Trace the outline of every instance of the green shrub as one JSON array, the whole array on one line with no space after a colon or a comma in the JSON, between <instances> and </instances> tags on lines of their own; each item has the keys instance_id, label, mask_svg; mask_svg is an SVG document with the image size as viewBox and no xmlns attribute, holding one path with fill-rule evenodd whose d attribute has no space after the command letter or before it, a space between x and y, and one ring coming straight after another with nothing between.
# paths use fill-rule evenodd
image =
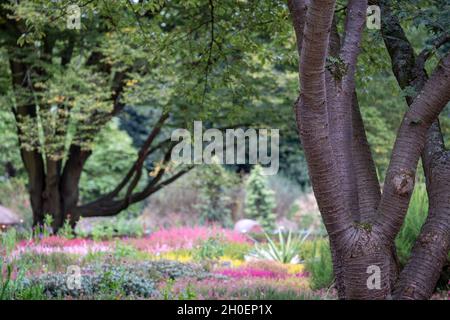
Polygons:
<instances>
[{"instance_id":1,"label":"green shrub","mask_svg":"<svg viewBox=\"0 0 450 320\"><path fill-rule=\"evenodd\" d=\"M198 247L195 251L193 255L194 260L199 261L207 261L216 260L220 258L220 257L224 255L224 241L221 240L220 237L211 237L206 240L201 242Z\"/></svg>"},{"instance_id":2,"label":"green shrub","mask_svg":"<svg viewBox=\"0 0 450 320\"><path fill-rule=\"evenodd\" d=\"M0 257L0 300L41 300L45 299L44 290L43 286L40 284L32 284L27 281L24 276L26 268L22 267L15 270L14 265L10 263L6 264ZM16 274L13 280L12 276L13 272Z\"/></svg>"},{"instance_id":3,"label":"green shrub","mask_svg":"<svg viewBox=\"0 0 450 320\"><path fill-rule=\"evenodd\" d=\"M63 227L58 230L58 235L61 237L68 239L72 239L75 237L73 228L72 227L70 224L70 220L66 219L63 225Z\"/></svg>"},{"instance_id":4,"label":"green shrub","mask_svg":"<svg viewBox=\"0 0 450 320\"><path fill-rule=\"evenodd\" d=\"M334 277L333 273L333 269L331 253L328 240L320 239L307 243L303 246L305 257L305 265L306 269L310 274L310 285L313 290L330 287L333 282Z\"/></svg>"},{"instance_id":5,"label":"green shrub","mask_svg":"<svg viewBox=\"0 0 450 320\"><path fill-rule=\"evenodd\" d=\"M251 172L246 185L245 210L246 217L256 220L260 223L262 227L268 230L272 230L275 226L276 214L273 212L276 205L274 198L274 193L268 186L267 177L262 174L262 168L260 165L256 165Z\"/></svg>"},{"instance_id":6,"label":"green shrub","mask_svg":"<svg viewBox=\"0 0 450 320\"><path fill-rule=\"evenodd\" d=\"M183 300L194 300L197 298L197 294L194 289L192 285L193 284L188 283L188 285L180 292L174 292L174 287L175 281L172 279L168 279L170 280L167 280L165 285L162 289L161 296L163 300L176 300L174 299Z\"/></svg>"},{"instance_id":7,"label":"green shrub","mask_svg":"<svg viewBox=\"0 0 450 320\"><path fill-rule=\"evenodd\" d=\"M224 250L223 255L229 257L233 259L237 259L242 260L244 259L245 255L247 255L252 248L251 244L245 243L225 243L224 246Z\"/></svg>"},{"instance_id":8,"label":"green shrub","mask_svg":"<svg viewBox=\"0 0 450 320\"><path fill-rule=\"evenodd\" d=\"M81 288L69 289L67 285L68 275L61 273L48 274L39 276L31 279L30 283L43 285L44 293L51 298L79 297L90 298L115 298L124 296L145 297L153 296L157 293L154 282L123 271L117 268L114 269L107 270L102 273L96 274L82 274L81 281Z\"/></svg>"},{"instance_id":9,"label":"green shrub","mask_svg":"<svg viewBox=\"0 0 450 320\"><path fill-rule=\"evenodd\" d=\"M114 256L116 259L127 258L135 258L138 256L139 252L136 248L130 245L125 244L119 241L115 242Z\"/></svg>"},{"instance_id":10,"label":"green shrub","mask_svg":"<svg viewBox=\"0 0 450 320\"><path fill-rule=\"evenodd\" d=\"M142 223L138 219L130 217L126 214L120 214L119 216L110 218L104 220L98 221L93 222L93 226L90 232L83 230L78 225L75 230L77 235L81 237L92 237L94 241L111 240L115 237L142 237L144 233L144 228Z\"/></svg>"}]
</instances>

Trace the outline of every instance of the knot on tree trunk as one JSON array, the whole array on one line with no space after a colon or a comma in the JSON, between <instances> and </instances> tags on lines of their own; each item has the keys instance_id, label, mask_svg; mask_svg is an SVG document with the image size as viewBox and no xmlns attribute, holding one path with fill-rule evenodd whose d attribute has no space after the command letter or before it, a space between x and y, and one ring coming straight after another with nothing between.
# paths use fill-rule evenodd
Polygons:
<instances>
[{"instance_id":1,"label":"knot on tree trunk","mask_svg":"<svg viewBox=\"0 0 450 320\"><path fill-rule=\"evenodd\" d=\"M410 170L406 170L402 169L402 170L392 178L392 182L395 189L395 193L401 196L405 196L409 194L413 191L414 185L414 175Z\"/></svg>"}]
</instances>

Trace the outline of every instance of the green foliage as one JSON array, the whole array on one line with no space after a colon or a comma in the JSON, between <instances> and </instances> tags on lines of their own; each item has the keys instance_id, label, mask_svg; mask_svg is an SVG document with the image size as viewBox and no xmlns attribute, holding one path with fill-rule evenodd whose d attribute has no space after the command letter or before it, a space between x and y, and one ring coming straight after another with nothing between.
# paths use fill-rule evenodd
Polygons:
<instances>
[{"instance_id":1,"label":"green foliage","mask_svg":"<svg viewBox=\"0 0 450 320\"><path fill-rule=\"evenodd\" d=\"M78 256L73 254L69 254L57 252L48 253L26 252L20 255L20 258L15 261L18 265L18 267L23 268L23 266L26 266L26 270L39 273L44 272L54 272L65 271L66 266L77 264L78 262Z\"/></svg>"},{"instance_id":2,"label":"green foliage","mask_svg":"<svg viewBox=\"0 0 450 320\"><path fill-rule=\"evenodd\" d=\"M331 253L328 241L324 240L315 240L312 244L308 242L307 246L303 246L305 261L306 270L310 273L310 285L313 290L330 287L334 279L333 268ZM307 249L309 245L309 250Z\"/></svg>"},{"instance_id":3,"label":"green foliage","mask_svg":"<svg viewBox=\"0 0 450 320\"><path fill-rule=\"evenodd\" d=\"M398 257L401 265L405 265L411 253L413 247L428 214L428 197L425 184L422 182L416 184L404 223L396 239L396 244Z\"/></svg>"},{"instance_id":4,"label":"green foliage","mask_svg":"<svg viewBox=\"0 0 450 320\"><path fill-rule=\"evenodd\" d=\"M73 228L72 227L69 220L67 219L66 219L62 227L58 231L58 235L63 238L68 239L72 239L75 237Z\"/></svg>"},{"instance_id":5,"label":"green foliage","mask_svg":"<svg viewBox=\"0 0 450 320\"><path fill-rule=\"evenodd\" d=\"M339 80L341 80L345 75L347 71L348 65L344 63L344 61L339 57L335 57L329 56L328 58L327 56L326 66L325 66L328 71L333 75L334 79Z\"/></svg>"},{"instance_id":6,"label":"green foliage","mask_svg":"<svg viewBox=\"0 0 450 320\"><path fill-rule=\"evenodd\" d=\"M199 211L202 223L212 223L217 222L224 226L228 226L232 225L231 214L232 199L233 189L239 181L232 173L228 171L221 165L217 163L203 166L195 172L197 177L196 186L199 191L199 201L196 207Z\"/></svg>"},{"instance_id":7,"label":"green foliage","mask_svg":"<svg viewBox=\"0 0 450 320\"><path fill-rule=\"evenodd\" d=\"M244 243L226 243L224 246L223 251L223 255L231 258L234 259L244 260L245 256L249 253L252 247L250 244Z\"/></svg>"},{"instance_id":8,"label":"green foliage","mask_svg":"<svg viewBox=\"0 0 450 320\"><path fill-rule=\"evenodd\" d=\"M123 131L119 129L117 121L112 121L99 133L94 142L92 155L87 162L80 181L80 190L82 201L90 201L112 190L123 177L132 165L136 158L137 150L133 147L131 138Z\"/></svg>"},{"instance_id":9,"label":"green foliage","mask_svg":"<svg viewBox=\"0 0 450 320\"><path fill-rule=\"evenodd\" d=\"M10 280L11 282L12 267L10 264L6 265L6 272L4 272L2 263L0 266L0 300L4 300L4 298L6 295L6 293L9 288Z\"/></svg>"},{"instance_id":10,"label":"green foliage","mask_svg":"<svg viewBox=\"0 0 450 320\"><path fill-rule=\"evenodd\" d=\"M127 258L135 258L139 255L137 254L139 253L137 249L130 245L123 244L120 240L115 242L114 252L114 256L116 259Z\"/></svg>"},{"instance_id":11,"label":"green foliage","mask_svg":"<svg viewBox=\"0 0 450 320\"><path fill-rule=\"evenodd\" d=\"M7 178L8 178L12 175L22 175L23 173L21 163L20 154L18 146L17 134L16 129L14 123L15 122L13 113L9 110L5 108L0 101L0 144L2 152L0 154L0 182Z\"/></svg>"},{"instance_id":12,"label":"green foliage","mask_svg":"<svg viewBox=\"0 0 450 320\"><path fill-rule=\"evenodd\" d=\"M299 257L301 246L306 237L302 239L296 238L298 237L293 237L291 232L288 232L287 237L282 231L278 231L278 242L273 241L270 236L266 234L267 243L263 245L256 243L254 248L249 254L249 256L254 258L261 259L277 261L283 263L291 263L295 264L300 262Z\"/></svg>"},{"instance_id":13,"label":"green foliage","mask_svg":"<svg viewBox=\"0 0 450 320\"><path fill-rule=\"evenodd\" d=\"M17 270L13 264L9 263L5 263L1 257L0 260L0 300L42 300L46 298L43 292L43 286L40 284L28 284L25 276L24 269L22 266L21 270ZM13 278L13 271L16 274Z\"/></svg>"},{"instance_id":14,"label":"green foliage","mask_svg":"<svg viewBox=\"0 0 450 320\"><path fill-rule=\"evenodd\" d=\"M0 253L5 255L6 256L14 249L16 245L18 240L18 236L16 230L17 229L11 228L4 232L0 233L1 245Z\"/></svg>"},{"instance_id":15,"label":"green foliage","mask_svg":"<svg viewBox=\"0 0 450 320\"><path fill-rule=\"evenodd\" d=\"M60 273L48 274L32 278L30 282L33 284L41 284L44 288L44 292L47 296L55 298L80 297L87 297L101 299L117 299L124 296L145 297L149 297L156 294L155 285L153 281L139 277L124 271L120 268L115 267L114 269L104 270L106 271L93 274L82 274L81 281L81 289L75 288L70 290L67 285L68 275Z\"/></svg>"},{"instance_id":16,"label":"green foliage","mask_svg":"<svg viewBox=\"0 0 450 320\"><path fill-rule=\"evenodd\" d=\"M37 225L33 227L33 233L34 239L37 243L41 238L45 238L48 237L53 234L53 231L52 224L54 220L52 216L49 214L45 214L44 216L44 220L42 225Z\"/></svg>"},{"instance_id":17,"label":"green foliage","mask_svg":"<svg viewBox=\"0 0 450 320\"><path fill-rule=\"evenodd\" d=\"M109 223L97 223L99 224L95 224L92 230L91 234L94 241L108 240L112 240L114 234L114 230L112 225Z\"/></svg>"},{"instance_id":18,"label":"green foliage","mask_svg":"<svg viewBox=\"0 0 450 320\"><path fill-rule=\"evenodd\" d=\"M124 213L117 216L102 220L98 221L92 222L92 229L88 231L89 230L82 230L79 223L75 229L76 234L80 237L85 237L83 238L92 237L96 241L106 240L110 240L116 237L140 237L144 234L143 225L138 219Z\"/></svg>"},{"instance_id":19,"label":"green foliage","mask_svg":"<svg viewBox=\"0 0 450 320\"><path fill-rule=\"evenodd\" d=\"M245 210L246 217L259 221L264 229L270 230L274 228L276 217L274 213L275 204L274 193L268 186L267 178L263 175L261 166L256 165L251 172L246 185Z\"/></svg>"},{"instance_id":20,"label":"green foliage","mask_svg":"<svg viewBox=\"0 0 450 320\"><path fill-rule=\"evenodd\" d=\"M205 261L217 260L224 255L224 244L223 240L218 237L211 237L206 240L201 242L198 247L194 254L194 259L200 262Z\"/></svg>"},{"instance_id":21,"label":"green foliage","mask_svg":"<svg viewBox=\"0 0 450 320\"><path fill-rule=\"evenodd\" d=\"M163 300L176 300L174 299L182 300L194 300L197 298L197 294L194 289L192 285L189 283L188 284L182 291L178 293L174 292L174 287L175 281L172 279L168 279L170 280L167 280L165 285L162 289L161 295Z\"/></svg>"}]
</instances>

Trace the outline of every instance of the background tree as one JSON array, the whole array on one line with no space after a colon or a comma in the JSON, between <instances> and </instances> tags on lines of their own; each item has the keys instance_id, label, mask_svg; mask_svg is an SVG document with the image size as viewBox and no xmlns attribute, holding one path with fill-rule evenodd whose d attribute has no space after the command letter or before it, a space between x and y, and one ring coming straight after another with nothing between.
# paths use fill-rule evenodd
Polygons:
<instances>
[{"instance_id":1,"label":"background tree","mask_svg":"<svg viewBox=\"0 0 450 320\"><path fill-rule=\"evenodd\" d=\"M264 229L268 231L274 229L276 218L276 214L274 213L275 205L274 192L269 188L268 184L267 177L262 174L262 169L260 165L255 165L248 178L246 183L245 206L245 213L246 217L258 221Z\"/></svg>"},{"instance_id":2,"label":"background tree","mask_svg":"<svg viewBox=\"0 0 450 320\"><path fill-rule=\"evenodd\" d=\"M242 124L258 127L267 125L267 115L276 113L272 92L279 89L278 83L266 81L270 75L257 73L262 69L274 70L275 62L271 35L276 29L279 34L278 41L289 38L288 25L278 23L286 20L287 15L281 6L273 6L268 1L263 3L200 1L169 2L163 1L125 1L112 5L103 1L75 1L82 11L81 30L67 29L68 2L39 1L8 1L0 6L1 55L5 57L1 82L5 94L2 98L2 106L14 114L23 167L27 176L34 224L42 224L44 214L51 213L56 231L69 216L73 224L80 217L105 216L114 215L147 197L184 174L189 168L174 168L170 166L171 143L169 139L171 130L178 127L191 129L193 120L206 120L205 127L232 127ZM122 177L94 199L80 199L80 181L90 160L97 136L109 121L120 116L126 106L138 109L148 109L148 121L141 125L142 138L134 140L138 153L135 160ZM287 59L278 53L277 58ZM292 92L283 88L283 93ZM282 126L282 118L277 122ZM288 101L285 95L282 102ZM254 109L245 106L254 105Z\"/></svg>"}]
</instances>

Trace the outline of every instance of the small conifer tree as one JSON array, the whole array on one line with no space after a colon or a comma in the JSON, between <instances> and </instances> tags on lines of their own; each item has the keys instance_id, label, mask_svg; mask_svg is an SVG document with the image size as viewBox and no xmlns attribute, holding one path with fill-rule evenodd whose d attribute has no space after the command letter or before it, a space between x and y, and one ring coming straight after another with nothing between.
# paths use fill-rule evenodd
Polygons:
<instances>
[{"instance_id":1,"label":"small conifer tree","mask_svg":"<svg viewBox=\"0 0 450 320\"><path fill-rule=\"evenodd\" d=\"M262 169L260 165L256 165L251 172L246 185L245 210L246 217L258 221L264 229L269 230L273 229L275 225L276 215L274 212L275 204L274 192L269 188L267 178L262 173Z\"/></svg>"}]
</instances>

